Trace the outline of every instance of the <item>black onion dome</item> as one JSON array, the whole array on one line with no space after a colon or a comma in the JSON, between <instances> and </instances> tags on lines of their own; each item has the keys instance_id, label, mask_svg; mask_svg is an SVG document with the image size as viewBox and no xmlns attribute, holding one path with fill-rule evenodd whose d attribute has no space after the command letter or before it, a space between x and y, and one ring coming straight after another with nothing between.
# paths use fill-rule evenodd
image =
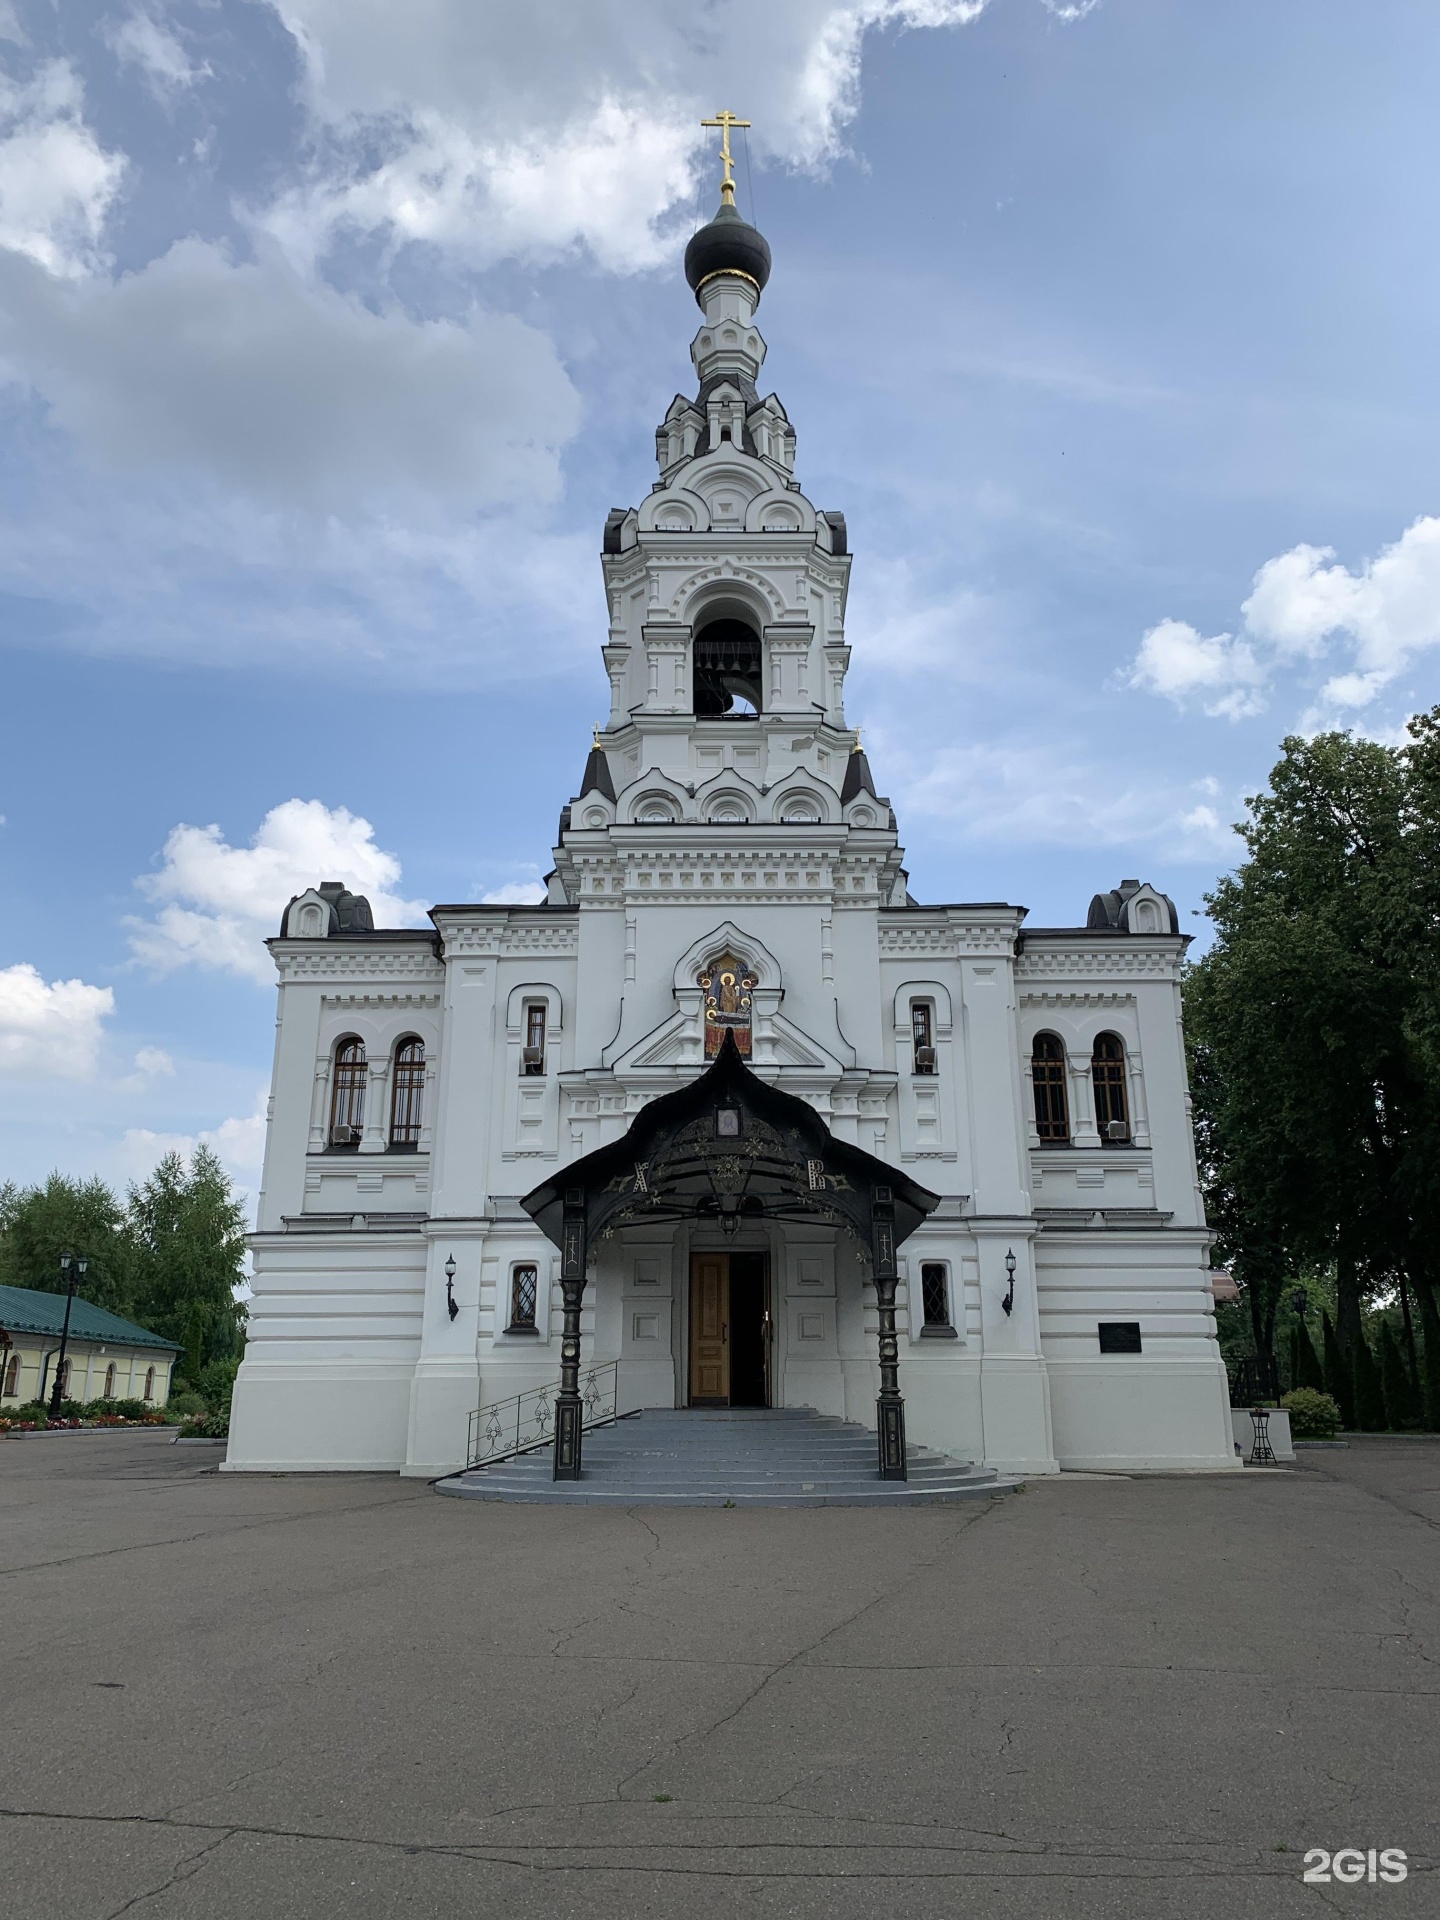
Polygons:
<instances>
[{"instance_id":1,"label":"black onion dome","mask_svg":"<svg viewBox=\"0 0 1440 1920\"><path fill-rule=\"evenodd\" d=\"M695 233L687 245L684 260L685 275L692 290L698 292L700 285L714 274L726 271L742 273L763 290L771 271L771 253L767 242L757 229L744 220L733 205L722 204L712 221Z\"/></svg>"}]
</instances>

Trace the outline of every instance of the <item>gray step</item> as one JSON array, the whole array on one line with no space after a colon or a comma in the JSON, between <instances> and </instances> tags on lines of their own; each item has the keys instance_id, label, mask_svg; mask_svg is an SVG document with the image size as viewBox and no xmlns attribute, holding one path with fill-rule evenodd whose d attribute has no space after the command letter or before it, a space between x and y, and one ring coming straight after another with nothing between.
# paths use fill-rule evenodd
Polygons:
<instances>
[{"instance_id":1,"label":"gray step","mask_svg":"<svg viewBox=\"0 0 1440 1920\"><path fill-rule=\"evenodd\" d=\"M876 1437L859 1425L804 1409L647 1410L584 1435L582 1480L554 1482L549 1448L453 1476L436 1484L440 1491L457 1497L540 1504L783 1507L838 1505L893 1506L987 1498L1015 1483L1000 1481L995 1471L954 1460L918 1445L907 1448L907 1481L884 1481L878 1477Z\"/></svg>"}]
</instances>

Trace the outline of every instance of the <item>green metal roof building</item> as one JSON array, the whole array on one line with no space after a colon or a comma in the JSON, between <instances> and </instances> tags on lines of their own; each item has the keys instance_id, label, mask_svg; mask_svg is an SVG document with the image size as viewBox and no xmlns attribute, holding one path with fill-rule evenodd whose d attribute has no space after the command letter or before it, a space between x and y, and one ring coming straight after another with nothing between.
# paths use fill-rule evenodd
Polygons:
<instances>
[{"instance_id":1,"label":"green metal roof building","mask_svg":"<svg viewBox=\"0 0 1440 1920\"><path fill-rule=\"evenodd\" d=\"M159 1408L166 1403L179 1344L78 1297L72 1302L64 1397L80 1401L106 1398L147 1400ZM57 1358L66 1305L65 1294L0 1286L0 1355L4 1355L0 1409L45 1397L54 1378L50 1371Z\"/></svg>"}]
</instances>

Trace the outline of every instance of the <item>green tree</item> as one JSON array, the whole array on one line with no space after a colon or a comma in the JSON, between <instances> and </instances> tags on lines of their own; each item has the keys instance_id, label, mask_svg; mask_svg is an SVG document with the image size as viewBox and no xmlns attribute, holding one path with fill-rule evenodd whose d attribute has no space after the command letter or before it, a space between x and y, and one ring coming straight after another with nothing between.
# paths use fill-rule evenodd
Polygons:
<instances>
[{"instance_id":1,"label":"green tree","mask_svg":"<svg viewBox=\"0 0 1440 1920\"><path fill-rule=\"evenodd\" d=\"M85 1257L89 1263L78 1293L94 1304L128 1317L133 1303L136 1261L126 1213L116 1194L98 1177L82 1182L53 1171L43 1186L23 1189L10 1182L0 1188L0 1284L54 1293L67 1290L59 1259L65 1250Z\"/></svg>"},{"instance_id":2,"label":"green tree","mask_svg":"<svg viewBox=\"0 0 1440 1920\"><path fill-rule=\"evenodd\" d=\"M1413 721L1410 746L1397 749L1339 734L1287 739L1267 791L1253 798L1242 828L1247 857L1210 897L1217 942L1187 979L1186 998L1199 1148L1212 1221L1249 1302L1258 1349L1272 1351L1278 1298L1287 1273L1324 1269L1336 1275L1335 1333L1347 1364L1341 1403L1350 1421L1356 1366L1365 1372L1363 1303L1405 1275L1413 1289L1423 1335L1427 1414L1440 1420L1440 907L1440 712Z\"/></svg>"},{"instance_id":3,"label":"green tree","mask_svg":"<svg viewBox=\"0 0 1440 1920\"><path fill-rule=\"evenodd\" d=\"M1319 1356L1316 1351L1305 1321L1297 1316L1295 1324L1295 1373L1294 1386L1324 1392L1324 1374Z\"/></svg>"},{"instance_id":4,"label":"green tree","mask_svg":"<svg viewBox=\"0 0 1440 1920\"><path fill-rule=\"evenodd\" d=\"M1382 1386L1382 1374L1363 1330L1354 1347L1351 1357L1355 1383L1354 1393L1356 1420L1359 1430L1366 1432L1382 1432L1388 1430L1390 1423Z\"/></svg>"},{"instance_id":5,"label":"green tree","mask_svg":"<svg viewBox=\"0 0 1440 1920\"><path fill-rule=\"evenodd\" d=\"M137 1254L137 1316L146 1325L183 1345L185 1376L193 1382L210 1362L235 1357L243 1342L244 1310L234 1301L235 1290L243 1278L244 1217L229 1180L213 1151L202 1143L187 1165L179 1153L166 1154L146 1181L129 1189L129 1223Z\"/></svg>"},{"instance_id":6,"label":"green tree","mask_svg":"<svg viewBox=\"0 0 1440 1920\"><path fill-rule=\"evenodd\" d=\"M1343 1427L1353 1430L1356 1426L1353 1372L1341 1347L1335 1327L1328 1314L1323 1315L1322 1339L1325 1391L1340 1409Z\"/></svg>"},{"instance_id":7,"label":"green tree","mask_svg":"<svg viewBox=\"0 0 1440 1920\"><path fill-rule=\"evenodd\" d=\"M1419 1425L1412 1380L1399 1342L1389 1320L1381 1319L1379 1333L1379 1362L1385 1400L1392 1428L1403 1431Z\"/></svg>"}]
</instances>

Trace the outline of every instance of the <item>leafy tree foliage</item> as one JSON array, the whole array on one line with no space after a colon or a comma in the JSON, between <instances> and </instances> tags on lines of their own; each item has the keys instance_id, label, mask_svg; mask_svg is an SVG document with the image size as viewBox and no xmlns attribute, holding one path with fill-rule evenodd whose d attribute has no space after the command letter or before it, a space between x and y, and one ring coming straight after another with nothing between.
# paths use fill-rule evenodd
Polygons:
<instances>
[{"instance_id":1,"label":"leafy tree foliage","mask_svg":"<svg viewBox=\"0 0 1440 1920\"><path fill-rule=\"evenodd\" d=\"M1325 1342L1325 1383L1349 1420L1380 1409L1382 1372L1365 1341L1363 1304L1408 1279L1424 1334L1426 1421L1440 1424L1440 716L1439 709L1412 722L1410 744L1398 749L1338 733L1286 740L1266 792L1252 798L1242 829L1248 856L1209 898L1217 942L1187 977L1186 1002L1199 1144L1211 1218L1247 1301L1257 1351L1273 1351L1281 1289L1297 1274L1326 1268L1336 1276L1336 1315Z\"/></svg>"},{"instance_id":2,"label":"leafy tree foliage","mask_svg":"<svg viewBox=\"0 0 1440 1920\"><path fill-rule=\"evenodd\" d=\"M0 1284L47 1292L64 1292L66 1284L59 1262L64 1251L87 1257L88 1265L80 1292L95 1305L124 1314L128 1309L135 1287L135 1253L123 1204L99 1177L81 1182L53 1172L44 1185L24 1190L9 1182L0 1188Z\"/></svg>"},{"instance_id":3,"label":"leafy tree foliage","mask_svg":"<svg viewBox=\"0 0 1440 1920\"><path fill-rule=\"evenodd\" d=\"M79 1291L83 1297L183 1345L185 1371L193 1381L208 1367L236 1361L243 1345L244 1312L233 1296L243 1276L244 1218L228 1178L213 1152L202 1144L187 1164L177 1152L165 1156L145 1182L131 1186L125 1203L99 1178L79 1182L54 1172L43 1185L23 1190L11 1182L0 1188L0 1284L59 1293L66 1289L59 1262L63 1250L85 1255L89 1264Z\"/></svg>"},{"instance_id":4,"label":"leafy tree foliage","mask_svg":"<svg viewBox=\"0 0 1440 1920\"><path fill-rule=\"evenodd\" d=\"M146 1181L129 1189L129 1226L139 1257L135 1308L140 1322L184 1346L187 1377L195 1379L207 1364L238 1353L244 1314L234 1301L234 1291L242 1276L244 1215L214 1151L202 1144L195 1151L188 1168L179 1153L166 1154Z\"/></svg>"}]
</instances>

